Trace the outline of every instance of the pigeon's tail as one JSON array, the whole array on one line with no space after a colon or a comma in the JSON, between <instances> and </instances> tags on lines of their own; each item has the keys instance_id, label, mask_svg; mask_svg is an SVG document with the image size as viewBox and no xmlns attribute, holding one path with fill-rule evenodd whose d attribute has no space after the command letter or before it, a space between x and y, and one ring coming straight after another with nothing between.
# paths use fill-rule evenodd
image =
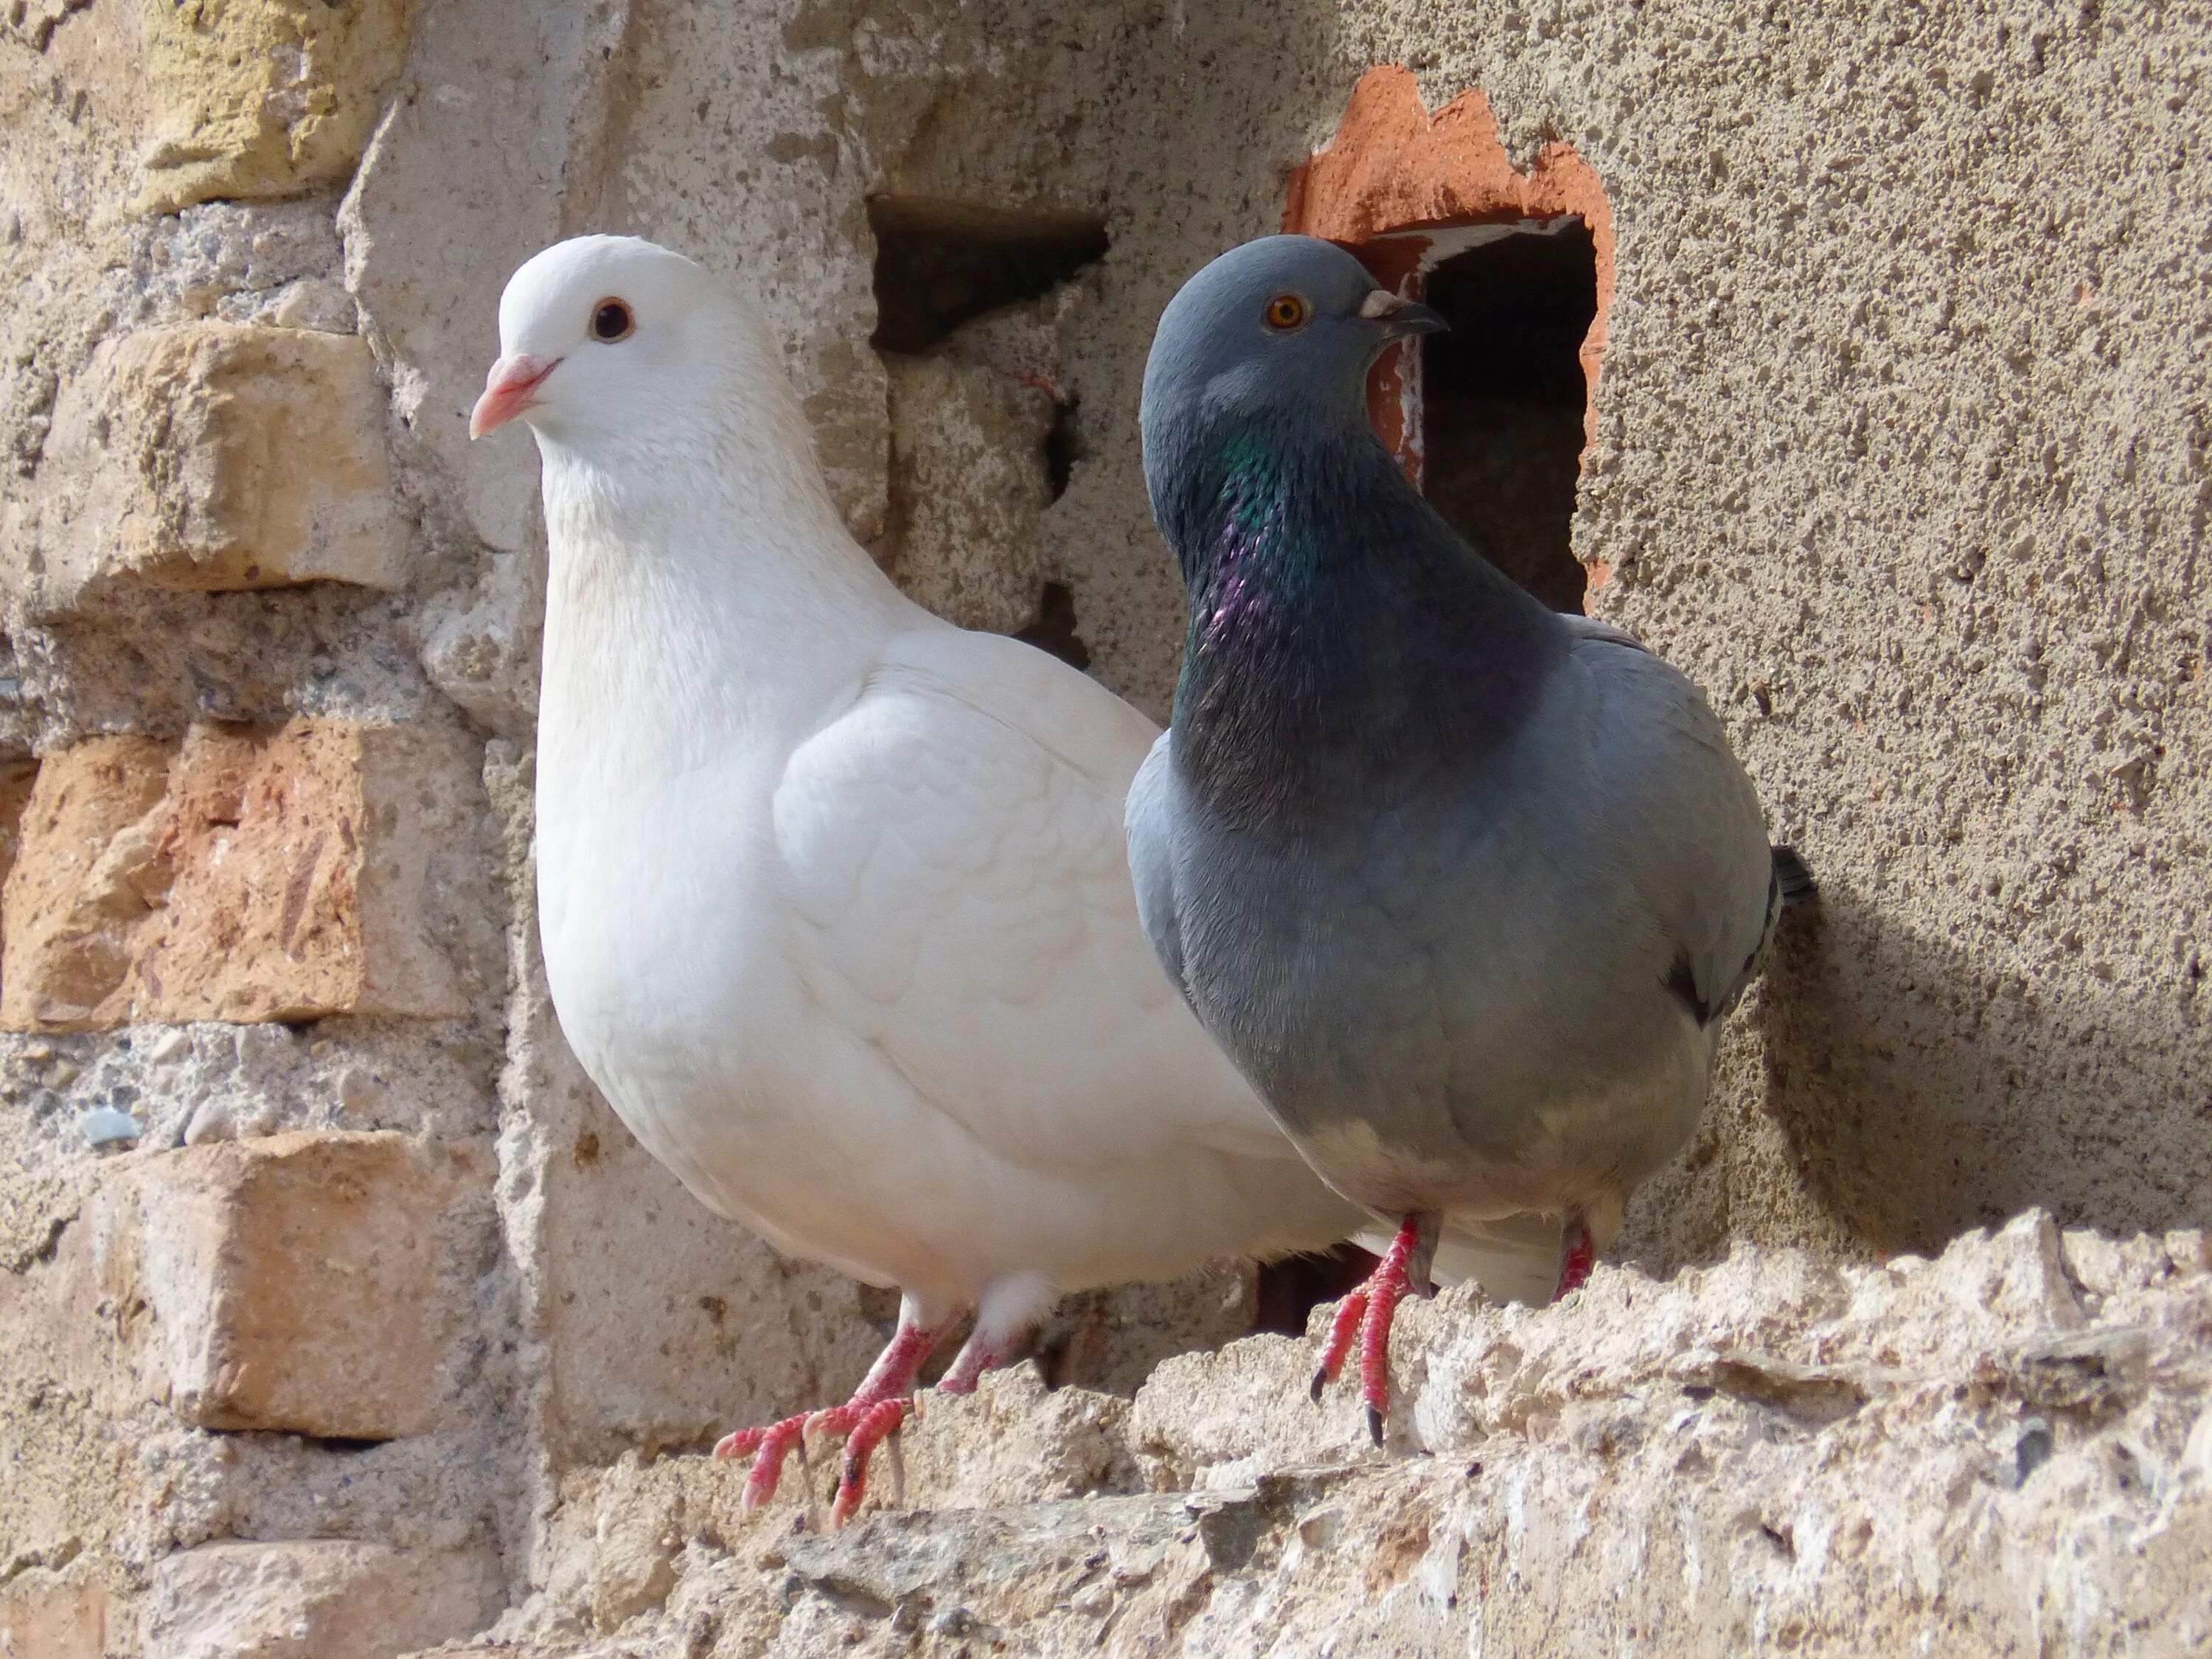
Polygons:
<instances>
[{"instance_id":1,"label":"pigeon's tail","mask_svg":"<svg viewBox=\"0 0 2212 1659\"><path fill-rule=\"evenodd\" d=\"M1812 902L1818 897L1819 887L1813 872L1794 849L1786 846L1777 846L1771 848L1773 875L1784 907L1788 908Z\"/></svg>"}]
</instances>

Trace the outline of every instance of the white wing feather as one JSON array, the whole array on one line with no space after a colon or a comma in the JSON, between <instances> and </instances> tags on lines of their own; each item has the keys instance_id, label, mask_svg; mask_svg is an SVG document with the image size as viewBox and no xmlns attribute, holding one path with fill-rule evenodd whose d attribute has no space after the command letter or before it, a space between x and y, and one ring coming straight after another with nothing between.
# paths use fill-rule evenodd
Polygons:
<instances>
[{"instance_id":1,"label":"white wing feather","mask_svg":"<svg viewBox=\"0 0 2212 1659\"><path fill-rule=\"evenodd\" d=\"M1002 1156L1043 1171L1142 1162L1197 1147L1273 1160L1297 1156L1190 1015L1149 952L1137 920L1125 851L1122 794L1155 734L1147 720L1101 688L1019 642L945 628L918 628L896 636L852 704L795 750L773 799L775 845L783 863L798 963L809 992L834 1019L877 1048L923 1100Z\"/></svg>"}]
</instances>

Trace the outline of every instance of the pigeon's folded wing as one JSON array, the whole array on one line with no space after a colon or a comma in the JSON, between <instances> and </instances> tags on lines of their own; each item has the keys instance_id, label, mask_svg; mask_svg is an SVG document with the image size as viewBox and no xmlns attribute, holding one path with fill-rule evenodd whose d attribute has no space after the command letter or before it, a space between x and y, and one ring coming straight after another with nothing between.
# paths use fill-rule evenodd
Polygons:
<instances>
[{"instance_id":1,"label":"pigeon's folded wing","mask_svg":"<svg viewBox=\"0 0 2212 1659\"><path fill-rule=\"evenodd\" d=\"M1620 860L1677 948L1698 1004L1710 1019L1726 1012L1747 982L1771 918L1774 891L1763 816L1756 793L1731 752L1721 722L1693 682L1620 631L1588 618L1567 618L1589 668L1605 689L1609 715L1600 726L1605 749L1595 775L1605 779L1610 800L1633 804L1633 819L1622 824L1614 842Z\"/></svg>"},{"instance_id":2,"label":"pigeon's folded wing","mask_svg":"<svg viewBox=\"0 0 2212 1659\"><path fill-rule=\"evenodd\" d=\"M1189 1014L1150 954L1135 913L1123 838L1122 793L1153 733L1140 714L1062 665L1012 641L933 628L899 636L849 707L795 750L775 793L773 819L791 915L790 950L807 987L838 1024L877 1048L921 1098L1006 1156L1048 1170L1175 1155L1203 1146L1249 1156L1296 1158Z\"/></svg>"}]
</instances>

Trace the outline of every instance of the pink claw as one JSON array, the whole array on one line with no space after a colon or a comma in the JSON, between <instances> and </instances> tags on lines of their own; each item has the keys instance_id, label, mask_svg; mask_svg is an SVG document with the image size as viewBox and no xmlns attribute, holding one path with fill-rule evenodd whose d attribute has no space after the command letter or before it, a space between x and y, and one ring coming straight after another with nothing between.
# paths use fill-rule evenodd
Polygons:
<instances>
[{"instance_id":1,"label":"pink claw","mask_svg":"<svg viewBox=\"0 0 2212 1659\"><path fill-rule=\"evenodd\" d=\"M1366 1284L1348 1291L1340 1303L1319 1364L1310 1384L1310 1397L1318 1403L1324 1386L1336 1378L1358 1332L1370 1299Z\"/></svg>"},{"instance_id":2,"label":"pink claw","mask_svg":"<svg viewBox=\"0 0 2212 1659\"><path fill-rule=\"evenodd\" d=\"M740 1503L747 1513L765 1504L774 1496L780 1481L784 1462L793 1449L801 1446L808 1419L798 1415L766 1426L739 1431L726 1437L714 1447L713 1456L720 1461L751 1455L754 1461L747 1479Z\"/></svg>"},{"instance_id":3,"label":"pink claw","mask_svg":"<svg viewBox=\"0 0 2212 1659\"><path fill-rule=\"evenodd\" d=\"M1355 1334L1359 1338L1361 1387L1370 1437L1379 1448L1383 1443L1389 1392L1389 1340L1396 1306L1403 1296L1414 1289L1407 1268L1421 1241L1422 1217L1410 1214L1403 1222L1388 1253L1365 1283L1347 1294L1337 1310L1310 1391L1316 1402L1325 1384L1337 1376L1351 1350Z\"/></svg>"},{"instance_id":4,"label":"pink claw","mask_svg":"<svg viewBox=\"0 0 2212 1659\"><path fill-rule=\"evenodd\" d=\"M907 1409L906 1401L896 1399L882 1401L868 1409L848 1432L839 1484L831 1512L832 1527L842 1528L857 1510L866 1496L869 1459L878 1444L902 1425Z\"/></svg>"},{"instance_id":5,"label":"pink claw","mask_svg":"<svg viewBox=\"0 0 2212 1659\"><path fill-rule=\"evenodd\" d=\"M1367 1312L1361 1331L1361 1382L1370 1436L1376 1446L1382 1446L1390 1390L1389 1343L1395 1308L1409 1285L1403 1268L1404 1235L1386 1260L1389 1273L1378 1272L1370 1289Z\"/></svg>"},{"instance_id":6,"label":"pink claw","mask_svg":"<svg viewBox=\"0 0 2212 1659\"><path fill-rule=\"evenodd\" d=\"M1004 1358L1004 1352L970 1340L936 1385L940 1392L963 1395L974 1393L983 1373L997 1367Z\"/></svg>"},{"instance_id":7,"label":"pink claw","mask_svg":"<svg viewBox=\"0 0 2212 1659\"><path fill-rule=\"evenodd\" d=\"M847 1404L784 1419L771 1425L736 1431L716 1443L713 1455L719 1460L753 1457L741 1500L747 1512L768 1504L778 1489L786 1460L797 1449L804 1460L805 1440L811 1435L846 1436L848 1441L832 1522L842 1526L865 1497L866 1465L874 1449L901 1425L918 1371L945 1332L902 1324L857 1392Z\"/></svg>"}]
</instances>

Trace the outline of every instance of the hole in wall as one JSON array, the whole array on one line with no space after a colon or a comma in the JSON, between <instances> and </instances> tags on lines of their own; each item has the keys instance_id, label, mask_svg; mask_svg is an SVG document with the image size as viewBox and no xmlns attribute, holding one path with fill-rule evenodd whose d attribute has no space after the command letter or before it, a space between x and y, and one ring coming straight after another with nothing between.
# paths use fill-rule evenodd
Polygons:
<instances>
[{"instance_id":1,"label":"hole in wall","mask_svg":"<svg viewBox=\"0 0 2212 1659\"><path fill-rule=\"evenodd\" d=\"M934 198L884 196L870 198L866 208L878 248L873 278L879 323L872 343L881 350L920 353L941 343L964 322L1001 306L1040 297L1105 254L1109 239L1101 216L1074 210L1002 209Z\"/></svg>"},{"instance_id":2,"label":"hole in wall","mask_svg":"<svg viewBox=\"0 0 2212 1659\"><path fill-rule=\"evenodd\" d=\"M873 276L879 324L872 341L888 369L891 443L888 526L877 556L909 596L956 623L1009 633L1085 669L1091 653L1078 634L1072 589L1048 576L1039 516L1066 493L1082 452L1077 398L1057 385L1060 304L1048 296L1108 252L1104 219L1095 213L1054 209L1015 209L929 198L882 195L867 203L877 251Z\"/></svg>"},{"instance_id":3,"label":"hole in wall","mask_svg":"<svg viewBox=\"0 0 2212 1659\"><path fill-rule=\"evenodd\" d=\"M386 1438L301 1435L296 1437L302 1445L320 1451L347 1456L357 1455L374 1450L390 1443Z\"/></svg>"},{"instance_id":4,"label":"hole in wall","mask_svg":"<svg viewBox=\"0 0 2212 1659\"><path fill-rule=\"evenodd\" d=\"M1597 308L1597 274L1594 239L1579 217L1540 229L1510 233L1452 255L1426 274L1425 299L1452 327L1424 341L1421 417L1425 465L1425 493L1441 516L1483 550L1515 580L1555 610L1581 611L1588 577L1571 551L1571 529L1589 392L1580 351Z\"/></svg>"},{"instance_id":5,"label":"hole in wall","mask_svg":"<svg viewBox=\"0 0 2212 1659\"><path fill-rule=\"evenodd\" d=\"M1081 458L1074 418L1079 399L1072 396L1057 400L1053 421L1042 445L1050 500L1056 502L1065 495L1072 481L1074 462Z\"/></svg>"},{"instance_id":6,"label":"hole in wall","mask_svg":"<svg viewBox=\"0 0 2212 1659\"><path fill-rule=\"evenodd\" d=\"M1304 1334L1310 1310L1316 1306L1337 1300L1364 1282L1379 1264L1376 1257L1354 1243L1344 1243L1326 1252L1304 1252L1261 1265L1252 1330L1297 1336Z\"/></svg>"},{"instance_id":7,"label":"hole in wall","mask_svg":"<svg viewBox=\"0 0 2212 1659\"><path fill-rule=\"evenodd\" d=\"M1401 65L1376 65L1360 77L1334 136L1287 180L1283 228L1332 240L1359 257L1382 285L1459 319L1455 332L1423 341L1420 354L1385 353L1370 382L1370 410L1378 433L1448 521L1490 542L1511 574L1547 602L1565 610L1614 574L1601 560L1580 575L1570 568L1574 486L1600 377L1614 279L1613 212L1601 178L1567 138L1553 138L1524 165L1507 152L1486 95L1471 87L1431 113L1415 76Z\"/></svg>"},{"instance_id":8,"label":"hole in wall","mask_svg":"<svg viewBox=\"0 0 2212 1659\"><path fill-rule=\"evenodd\" d=\"M1079 670L1087 670L1091 661L1091 650L1077 631L1077 618L1072 588L1065 582L1048 580L1042 586L1036 618L1025 627L1017 631L1013 637L1046 651Z\"/></svg>"}]
</instances>

